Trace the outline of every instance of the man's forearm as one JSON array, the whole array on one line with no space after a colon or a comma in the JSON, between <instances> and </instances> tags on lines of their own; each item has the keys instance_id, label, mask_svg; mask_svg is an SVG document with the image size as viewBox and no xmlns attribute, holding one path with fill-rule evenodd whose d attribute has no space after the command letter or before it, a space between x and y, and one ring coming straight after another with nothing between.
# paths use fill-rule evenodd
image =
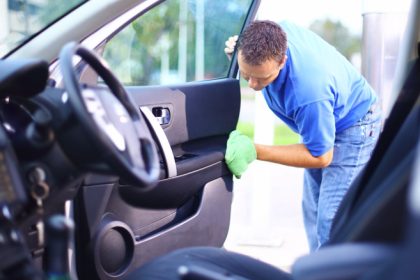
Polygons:
<instances>
[{"instance_id":1,"label":"man's forearm","mask_svg":"<svg viewBox=\"0 0 420 280\"><path fill-rule=\"evenodd\" d=\"M312 168L320 168L328 166L332 162L333 149L332 149L321 156L317 157L312 156L306 146L302 144L284 145L274 146L255 144L255 146L257 153L257 159L281 164L291 166L297 167Z\"/></svg>"}]
</instances>

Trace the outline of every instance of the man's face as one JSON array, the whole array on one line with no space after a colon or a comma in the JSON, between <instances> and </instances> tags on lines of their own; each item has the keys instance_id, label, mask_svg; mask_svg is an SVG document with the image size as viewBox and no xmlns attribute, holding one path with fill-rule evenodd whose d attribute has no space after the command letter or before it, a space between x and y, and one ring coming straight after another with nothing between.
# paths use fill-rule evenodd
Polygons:
<instances>
[{"instance_id":1,"label":"man's face","mask_svg":"<svg viewBox=\"0 0 420 280\"><path fill-rule=\"evenodd\" d=\"M239 66L240 74L248 83L249 87L257 91L261 90L268 85L277 78L280 71L284 66L287 56L284 56L284 59L280 62L274 59L270 59L266 61L260 65L251 65L246 63L243 58L239 50L238 57L238 62Z\"/></svg>"}]
</instances>

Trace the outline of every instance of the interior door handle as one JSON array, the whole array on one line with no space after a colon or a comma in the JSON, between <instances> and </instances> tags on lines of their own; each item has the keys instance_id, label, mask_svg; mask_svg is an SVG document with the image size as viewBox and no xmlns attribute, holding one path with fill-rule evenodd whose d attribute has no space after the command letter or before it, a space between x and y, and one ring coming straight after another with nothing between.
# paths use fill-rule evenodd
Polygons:
<instances>
[{"instance_id":1,"label":"interior door handle","mask_svg":"<svg viewBox=\"0 0 420 280\"><path fill-rule=\"evenodd\" d=\"M165 163L167 173L167 177L169 178L177 176L177 169L174 155L171 147L167 137L166 137L165 133L162 128L159 124L156 117L148 107L142 106L140 109L149 124L152 128L152 132L153 132L156 138L156 142L161 150L161 154Z\"/></svg>"},{"instance_id":2,"label":"interior door handle","mask_svg":"<svg viewBox=\"0 0 420 280\"><path fill-rule=\"evenodd\" d=\"M160 125L165 125L170 123L171 118L171 114L169 108L165 107L153 107L152 110L152 112L156 119Z\"/></svg>"}]
</instances>

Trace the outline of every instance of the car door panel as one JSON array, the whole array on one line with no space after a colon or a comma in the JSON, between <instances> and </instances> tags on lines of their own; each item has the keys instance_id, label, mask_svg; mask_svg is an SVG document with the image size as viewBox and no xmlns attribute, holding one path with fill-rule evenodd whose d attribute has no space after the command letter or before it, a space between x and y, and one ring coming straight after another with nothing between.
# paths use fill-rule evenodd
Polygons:
<instances>
[{"instance_id":1,"label":"car door panel","mask_svg":"<svg viewBox=\"0 0 420 280\"><path fill-rule=\"evenodd\" d=\"M239 105L240 91L238 81L233 79L221 79L216 81L195 83L180 87L164 88L159 87L131 88L131 93L138 107L158 108L157 107L175 108L170 112L171 120L164 130L175 158L177 176L161 180L156 188L146 193L133 186L122 184L119 189L122 197L128 202L136 206L155 208L172 208L184 202L196 193L205 183L223 176L229 176L229 173L223 162L225 146L228 133L234 129L239 115Z\"/></svg>"},{"instance_id":2,"label":"car door panel","mask_svg":"<svg viewBox=\"0 0 420 280\"><path fill-rule=\"evenodd\" d=\"M174 158L176 174L168 177L166 162L161 160L161 178L156 187L146 192L120 178L90 174L78 196L75 216L79 217L78 240L87 240L79 244L78 251L84 252L77 257L78 270L84 274L79 277L98 277L102 279L109 279L122 276L152 258L178 248L201 245L222 247L229 228L233 181L232 177L224 162L224 154L228 135L235 127L239 114L240 94L239 81L234 79L219 79L219 80L191 83L181 86L129 87L129 91L138 108L148 108L152 113L155 108L167 108L170 115L170 122L160 126L164 133L164 140L170 144L170 157ZM163 150L159 148L161 159L165 158L162 154ZM159 139L155 137L156 142L162 141L162 134Z\"/></svg>"},{"instance_id":3,"label":"car door panel","mask_svg":"<svg viewBox=\"0 0 420 280\"><path fill-rule=\"evenodd\" d=\"M89 253L82 258L80 256L77 265L79 273L79 278L84 279L98 278L103 279L117 279L122 278L130 272L153 258L178 248L203 245L219 247L223 245L229 226L230 216L225 213L229 211L232 200L231 185L231 178L224 177L208 182L197 195L196 198L175 209L157 210L134 208L125 203L116 194L117 190L110 185L91 188L84 188L85 203L82 208L80 204L79 209L90 206L89 199L98 195L98 187L103 194L107 192L110 194L100 219L90 216L92 224L89 231L91 233L89 247L76 248L84 253ZM85 233L89 230L84 228ZM215 200L218 204L214 205Z\"/></svg>"},{"instance_id":4,"label":"car door panel","mask_svg":"<svg viewBox=\"0 0 420 280\"><path fill-rule=\"evenodd\" d=\"M235 128L239 115L240 103L240 92L238 79L218 79L217 80L191 83L170 87L165 86L143 87L130 87L128 90L139 107L146 106L151 109L161 107L169 107L171 114L171 121L169 125L164 125L163 128L171 146L174 146L195 140L215 135L223 135Z\"/></svg>"}]
</instances>

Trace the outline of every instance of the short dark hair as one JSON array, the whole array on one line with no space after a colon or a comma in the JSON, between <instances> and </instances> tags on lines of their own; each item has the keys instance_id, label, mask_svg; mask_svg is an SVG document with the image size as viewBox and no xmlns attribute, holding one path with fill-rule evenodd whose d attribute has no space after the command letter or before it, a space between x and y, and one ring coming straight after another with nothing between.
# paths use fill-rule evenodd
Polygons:
<instances>
[{"instance_id":1,"label":"short dark hair","mask_svg":"<svg viewBox=\"0 0 420 280\"><path fill-rule=\"evenodd\" d=\"M250 24L239 37L237 47L238 51L241 51L241 54L245 62L251 65L260 65L270 59L274 59L281 61L286 52L287 46L287 35L277 23L267 20L255 21Z\"/></svg>"}]
</instances>

